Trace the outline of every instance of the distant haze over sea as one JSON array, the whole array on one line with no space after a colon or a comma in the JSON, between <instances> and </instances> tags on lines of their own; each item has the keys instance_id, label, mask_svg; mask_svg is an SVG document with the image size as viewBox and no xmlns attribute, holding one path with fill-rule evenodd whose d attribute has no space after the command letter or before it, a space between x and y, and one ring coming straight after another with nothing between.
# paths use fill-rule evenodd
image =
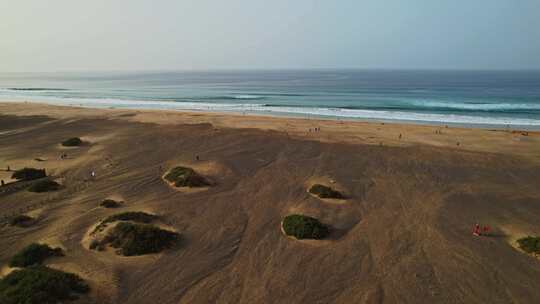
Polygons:
<instances>
[{"instance_id":1,"label":"distant haze over sea","mask_svg":"<svg viewBox=\"0 0 540 304\"><path fill-rule=\"evenodd\" d=\"M487 126L517 126L534 129L540 129L540 71L421 71L349 70L278 70L270 71L161 72L129 73L66 73L0 74L0 101L36 101L62 105L73 105L89 107L212 111L342 119L359 119L424 123L457 124Z\"/></svg>"}]
</instances>

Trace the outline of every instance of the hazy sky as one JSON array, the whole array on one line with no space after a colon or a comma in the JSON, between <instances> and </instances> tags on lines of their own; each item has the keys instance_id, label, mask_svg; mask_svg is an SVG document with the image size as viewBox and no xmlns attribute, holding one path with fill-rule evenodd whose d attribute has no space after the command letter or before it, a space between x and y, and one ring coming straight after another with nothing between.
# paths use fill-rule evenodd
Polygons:
<instances>
[{"instance_id":1,"label":"hazy sky","mask_svg":"<svg viewBox=\"0 0 540 304\"><path fill-rule=\"evenodd\" d=\"M540 69L540 0L292 0L146 0L0 0L0 71L131 70L245 69L254 68L422 68L483 69Z\"/></svg>"}]
</instances>

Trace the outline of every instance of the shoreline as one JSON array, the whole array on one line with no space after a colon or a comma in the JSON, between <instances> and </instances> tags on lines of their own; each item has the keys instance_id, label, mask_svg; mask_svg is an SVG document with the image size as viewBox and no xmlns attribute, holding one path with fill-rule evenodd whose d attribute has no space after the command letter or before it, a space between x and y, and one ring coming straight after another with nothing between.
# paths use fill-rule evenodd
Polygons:
<instances>
[{"instance_id":1,"label":"shoreline","mask_svg":"<svg viewBox=\"0 0 540 304\"><path fill-rule=\"evenodd\" d=\"M227 114L244 116L249 115L282 118L290 118L316 120L327 120L338 121L418 125L441 127L449 126L457 128L499 130L540 131L540 124L513 124L511 118L500 117L496 119L511 119L505 123L489 123L490 117L445 114L390 111L366 110L356 109L356 111L363 111L367 113L366 117L343 116L317 113L316 112L324 109L328 111L350 111L350 109L334 108L310 108L304 112L296 111L297 107L282 106L287 111L272 111L273 106L263 110L267 105L261 104L254 104L249 107L243 104L219 104L191 103L167 101L133 100L118 100L111 102L98 99L79 100L73 99L60 100L56 98L46 99L42 98L30 99L24 97L14 98L8 99L0 98L0 103L29 103L92 109L115 109L138 110L150 110L184 112L207 113ZM407 113L415 118L385 118L386 115L390 116L397 113ZM480 120L479 122L458 122L465 118L474 118ZM422 116L440 117L440 120L422 119ZM454 117L454 121L444 120L443 117Z\"/></svg>"},{"instance_id":2,"label":"shoreline","mask_svg":"<svg viewBox=\"0 0 540 304\"><path fill-rule=\"evenodd\" d=\"M326 142L387 146L400 146L423 145L486 153L493 153L523 156L540 161L540 131L534 131L482 129L447 126L443 126L357 121L312 119L288 117L281 117L249 114L245 115L226 112L214 112L184 111L153 109L149 110L98 108L90 108L71 106L62 106L29 102L0 102L0 113L6 115L29 116L41 115L59 119L92 118L105 118L163 125L190 124L211 124L217 129L221 128L242 129L259 129L269 131L285 132L289 137ZM313 130L320 127L319 133Z\"/></svg>"}]
</instances>

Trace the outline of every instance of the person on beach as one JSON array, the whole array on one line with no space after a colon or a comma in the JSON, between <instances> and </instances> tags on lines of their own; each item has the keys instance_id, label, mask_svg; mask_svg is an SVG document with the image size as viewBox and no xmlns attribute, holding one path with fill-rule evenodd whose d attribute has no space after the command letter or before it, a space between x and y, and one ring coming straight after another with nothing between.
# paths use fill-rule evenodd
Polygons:
<instances>
[{"instance_id":1,"label":"person on beach","mask_svg":"<svg viewBox=\"0 0 540 304\"><path fill-rule=\"evenodd\" d=\"M92 178L94 179L96 175L95 171L91 171L91 175L90 173L91 177Z\"/></svg>"},{"instance_id":2,"label":"person on beach","mask_svg":"<svg viewBox=\"0 0 540 304\"><path fill-rule=\"evenodd\" d=\"M399 137L400 141L402 138L402 134L400 132Z\"/></svg>"},{"instance_id":3,"label":"person on beach","mask_svg":"<svg viewBox=\"0 0 540 304\"><path fill-rule=\"evenodd\" d=\"M489 235L490 229L491 228L487 225L486 224L483 228L483 235L487 235L485 236Z\"/></svg>"},{"instance_id":4,"label":"person on beach","mask_svg":"<svg viewBox=\"0 0 540 304\"><path fill-rule=\"evenodd\" d=\"M475 226L475 227L473 231L473 235L477 236L481 236L481 229L479 224L477 223Z\"/></svg>"},{"instance_id":5,"label":"person on beach","mask_svg":"<svg viewBox=\"0 0 540 304\"><path fill-rule=\"evenodd\" d=\"M199 161L200 159L199 155L196 155L196 160Z\"/></svg>"}]
</instances>

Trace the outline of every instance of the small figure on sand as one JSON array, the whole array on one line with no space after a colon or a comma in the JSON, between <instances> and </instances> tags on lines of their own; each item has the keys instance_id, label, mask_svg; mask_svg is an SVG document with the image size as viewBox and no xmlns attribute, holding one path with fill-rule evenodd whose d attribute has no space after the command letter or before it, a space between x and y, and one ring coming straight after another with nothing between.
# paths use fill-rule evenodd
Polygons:
<instances>
[{"instance_id":1,"label":"small figure on sand","mask_svg":"<svg viewBox=\"0 0 540 304\"><path fill-rule=\"evenodd\" d=\"M402 138L402 134L400 132L399 137L400 141Z\"/></svg>"},{"instance_id":2,"label":"small figure on sand","mask_svg":"<svg viewBox=\"0 0 540 304\"><path fill-rule=\"evenodd\" d=\"M490 231L491 229L489 225L485 225L482 227L477 223L474 228L473 231L473 235L478 236L489 236Z\"/></svg>"},{"instance_id":3,"label":"small figure on sand","mask_svg":"<svg viewBox=\"0 0 540 304\"><path fill-rule=\"evenodd\" d=\"M9 164L7 167L7 171L9 172L10 170L11 172Z\"/></svg>"},{"instance_id":4,"label":"small figure on sand","mask_svg":"<svg viewBox=\"0 0 540 304\"><path fill-rule=\"evenodd\" d=\"M196 160L199 161L200 159L199 155L196 155Z\"/></svg>"},{"instance_id":5,"label":"small figure on sand","mask_svg":"<svg viewBox=\"0 0 540 304\"><path fill-rule=\"evenodd\" d=\"M482 235L481 234L481 229L479 224L476 224L473 230L473 235L478 236Z\"/></svg>"},{"instance_id":6,"label":"small figure on sand","mask_svg":"<svg viewBox=\"0 0 540 304\"><path fill-rule=\"evenodd\" d=\"M4 180L2 178L1 182L1 186L4 186L5 184Z\"/></svg>"},{"instance_id":7,"label":"small figure on sand","mask_svg":"<svg viewBox=\"0 0 540 304\"><path fill-rule=\"evenodd\" d=\"M490 232L490 227L487 225L486 224L483 228L483 235L488 236Z\"/></svg>"},{"instance_id":8,"label":"small figure on sand","mask_svg":"<svg viewBox=\"0 0 540 304\"><path fill-rule=\"evenodd\" d=\"M95 171L91 171L90 176L91 174L91 178L95 178L96 176L96 175Z\"/></svg>"}]
</instances>

